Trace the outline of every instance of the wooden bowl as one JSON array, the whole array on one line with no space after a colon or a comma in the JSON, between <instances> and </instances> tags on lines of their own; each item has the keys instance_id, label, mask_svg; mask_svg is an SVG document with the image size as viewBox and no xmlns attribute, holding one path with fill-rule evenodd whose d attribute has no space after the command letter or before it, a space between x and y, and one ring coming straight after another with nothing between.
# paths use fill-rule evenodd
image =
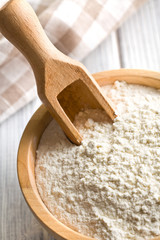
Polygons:
<instances>
[{"instance_id":1,"label":"wooden bowl","mask_svg":"<svg viewBox=\"0 0 160 240\"><path fill-rule=\"evenodd\" d=\"M38 219L42 225L52 232L54 237L58 240L60 239L73 240L93 240L93 238L88 237L81 234L71 229L60 222L52 215L42 201L37 189L35 181L35 168L36 150L38 146L41 137L45 129L49 123L52 119L46 108L42 105L35 113L30 120L26 127L20 142L18 154L18 176L21 189L25 199L34 214ZM153 87L160 88L160 73L144 70L119 69L121 70L115 70L102 72L93 74L93 75L101 87L107 84L110 84L117 80L123 80L129 83L139 84ZM160 240L160 236L153 239L156 240Z\"/></svg>"}]
</instances>

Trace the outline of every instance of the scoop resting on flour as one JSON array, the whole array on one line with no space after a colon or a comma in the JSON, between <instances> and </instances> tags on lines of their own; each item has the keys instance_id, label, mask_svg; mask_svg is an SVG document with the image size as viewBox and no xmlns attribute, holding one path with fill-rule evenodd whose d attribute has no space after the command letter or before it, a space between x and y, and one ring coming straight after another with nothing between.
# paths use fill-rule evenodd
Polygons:
<instances>
[{"instance_id":1,"label":"scoop resting on flour","mask_svg":"<svg viewBox=\"0 0 160 240\"><path fill-rule=\"evenodd\" d=\"M29 4L23 0L12 0L5 5L0 11L0 30L4 36L22 52L31 65L35 75L39 97L52 115L57 121L65 133L72 142L79 145L83 139L73 124L74 117L83 107L96 108L103 108L112 120L116 117L115 111L107 99L102 94L98 85L92 76L82 64L68 57L55 48L46 35L35 13Z\"/></svg>"}]
</instances>

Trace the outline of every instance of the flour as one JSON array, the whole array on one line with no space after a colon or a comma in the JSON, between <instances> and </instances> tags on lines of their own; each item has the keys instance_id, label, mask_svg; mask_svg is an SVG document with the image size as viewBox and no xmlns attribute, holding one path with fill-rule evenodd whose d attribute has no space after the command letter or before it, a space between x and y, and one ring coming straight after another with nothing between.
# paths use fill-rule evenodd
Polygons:
<instances>
[{"instance_id":1,"label":"flour","mask_svg":"<svg viewBox=\"0 0 160 240\"><path fill-rule=\"evenodd\" d=\"M113 85L103 87L103 93L112 100L116 107L118 116L112 124L103 110L94 110L88 109L81 112L76 116L75 124L84 139L81 146L75 146L69 142L55 121L52 121L45 131L41 139L37 153L36 171L36 181L38 189L42 199L47 207L59 220L73 229L88 236L103 240L107 240L150 239L155 236L160 235L160 91L149 87L128 84L124 82L117 82Z\"/></svg>"}]
</instances>

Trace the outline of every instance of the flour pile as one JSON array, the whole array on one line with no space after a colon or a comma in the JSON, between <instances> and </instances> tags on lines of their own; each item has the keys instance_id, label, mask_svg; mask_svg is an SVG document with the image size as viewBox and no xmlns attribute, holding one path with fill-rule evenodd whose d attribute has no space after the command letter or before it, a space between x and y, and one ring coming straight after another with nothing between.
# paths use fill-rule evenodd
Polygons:
<instances>
[{"instance_id":1,"label":"flour pile","mask_svg":"<svg viewBox=\"0 0 160 240\"><path fill-rule=\"evenodd\" d=\"M84 140L81 146L72 145L67 139L55 121L52 121L45 131L41 139L37 153L36 171L36 182L41 198L49 210L62 222L79 232L91 237L102 240L107 239L107 240L150 239L155 236L160 235L160 91L153 88L129 84L117 81L112 85L106 86L102 89L105 95L111 99L115 105L119 116L112 124L103 110L85 110L76 115L75 124L79 131L83 136Z\"/></svg>"}]
</instances>

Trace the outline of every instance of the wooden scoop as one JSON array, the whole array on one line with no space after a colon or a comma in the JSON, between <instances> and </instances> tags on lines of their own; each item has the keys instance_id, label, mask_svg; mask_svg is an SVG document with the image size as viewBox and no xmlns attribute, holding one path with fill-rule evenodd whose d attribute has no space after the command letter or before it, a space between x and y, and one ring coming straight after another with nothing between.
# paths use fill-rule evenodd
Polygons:
<instances>
[{"instance_id":1,"label":"wooden scoop","mask_svg":"<svg viewBox=\"0 0 160 240\"><path fill-rule=\"evenodd\" d=\"M92 76L82 64L68 57L55 48L46 35L35 13L29 4L24 0L10 0L0 11L0 30L4 36L22 52L29 62L34 72L36 80L38 93L39 97L51 114L57 121L65 133L72 142L78 145L82 142L82 137L72 123L76 114L85 106L91 108L102 108L105 110L112 120L116 117L115 111L106 99L102 94L98 85Z\"/></svg>"}]
</instances>

